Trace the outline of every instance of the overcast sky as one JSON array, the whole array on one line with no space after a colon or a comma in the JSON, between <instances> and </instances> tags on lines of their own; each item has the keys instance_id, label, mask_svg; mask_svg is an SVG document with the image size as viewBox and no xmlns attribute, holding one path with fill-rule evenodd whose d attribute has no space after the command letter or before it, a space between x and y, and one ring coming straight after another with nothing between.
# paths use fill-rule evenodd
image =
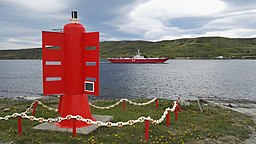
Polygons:
<instances>
[{"instance_id":1,"label":"overcast sky","mask_svg":"<svg viewBox=\"0 0 256 144\"><path fill-rule=\"evenodd\" d=\"M74 9L76 9L82 24L84 24L86 31L100 31L100 41L125 40L143 40L154 41L207 36L219 36L235 38L247 38L256 37L256 0L0 0L0 50L7 49L16 49L37 47L41 47L41 36L42 30L51 30L55 28L62 28L67 23L70 16L70 12Z\"/></svg>"}]
</instances>

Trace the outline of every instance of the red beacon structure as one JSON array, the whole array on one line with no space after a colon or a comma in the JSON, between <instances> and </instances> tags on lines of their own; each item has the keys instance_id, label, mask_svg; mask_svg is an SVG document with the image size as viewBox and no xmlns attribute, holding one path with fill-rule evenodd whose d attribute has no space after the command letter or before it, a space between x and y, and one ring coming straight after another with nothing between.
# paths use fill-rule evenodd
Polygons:
<instances>
[{"instance_id":1,"label":"red beacon structure","mask_svg":"<svg viewBox=\"0 0 256 144\"><path fill-rule=\"evenodd\" d=\"M98 96L99 94L99 32L86 32L84 26L80 24L77 16L77 11L72 11L72 18L70 19L70 23L64 26L64 30L59 32L43 31L42 34L42 45L43 79L43 95L61 94L60 98L58 111L61 117L65 117L68 115L79 115L86 118L94 119L91 114L87 95L91 95ZM60 127L67 128L73 128L73 120L65 120L56 124ZM76 122L76 127L83 127L89 124L79 121Z\"/></svg>"}]
</instances>

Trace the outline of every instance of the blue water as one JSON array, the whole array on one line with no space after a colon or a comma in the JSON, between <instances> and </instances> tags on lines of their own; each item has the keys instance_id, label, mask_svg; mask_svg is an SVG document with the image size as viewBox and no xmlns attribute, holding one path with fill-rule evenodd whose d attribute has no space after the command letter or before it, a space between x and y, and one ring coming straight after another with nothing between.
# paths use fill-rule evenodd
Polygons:
<instances>
[{"instance_id":1,"label":"blue water","mask_svg":"<svg viewBox=\"0 0 256 144\"><path fill-rule=\"evenodd\" d=\"M100 66L100 96L97 98L106 99L133 98L142 97L150 97L173 98L182 97L186 98L201 97L212 97L230 99L244 99L256 101L256 60L170 60L163 64L113 64L106 62L102 62ZM14 97L18 95L29 96L37 96L42 94L42 77L41 60L0 60L0 96L7 97Z\"/></svg>"}]
</instances>

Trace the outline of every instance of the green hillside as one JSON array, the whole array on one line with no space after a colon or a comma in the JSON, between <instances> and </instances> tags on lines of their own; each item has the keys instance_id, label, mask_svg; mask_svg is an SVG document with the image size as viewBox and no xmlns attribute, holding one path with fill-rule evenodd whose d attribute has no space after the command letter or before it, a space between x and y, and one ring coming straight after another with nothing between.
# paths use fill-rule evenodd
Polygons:
<instances>
[{"instance_id":1,"label":"green hillside","mask_svg":"<svg viewBox=\"0 0 256 144\"><path fill-rule=\"evenodd\" d=\"M224 56L231 59L232 55L234 59L236 57L240 58L242 56L256 56L256 38L246 39L234 39L218 37L202 37L198 38L190 38L174 40L169 40L156 42L138 41L123 41L101 42L101 57L122 57L134 55L138 47L143 54L149 57L163 56L173 58L181 57L202 58L211 58L219 56Z\"/></svg>"},{"instance_id":2,"label":"green hillside","mask_svg":"<svg viewBox=\"0 0 256 144\"><path fill-rule=\"evenodd\" d=\"M34 49L29 49L13 50L1 50L0 53L0 59L41 59L42 53L41 55L42 51L41 53L41 48L32 48Z\"/></svg>"},{"instance_id":3,"label":"green hillside","mask_svg":"<svg viewBox=\"0 0 256 144\"><path fill-rule=\"evenodd\" d=\"M142 54L148 57L161 57L180 58L184 58L188 57L193 58L211 58L219 56L223 56L227 58L240 58L243 56L256 56L256 38L235 38L235 39L219 37L201 37L197 38L189 38L173 40L168 40L155 42L143 41L111 41L101 42L100 46L101 56L102 58L113 57L130 57L136 53L138 48L140 49ZM41 49L24 49L22 50L8 50L0 51L0 59L41 59Z\"/></svg>"}]
</instances>

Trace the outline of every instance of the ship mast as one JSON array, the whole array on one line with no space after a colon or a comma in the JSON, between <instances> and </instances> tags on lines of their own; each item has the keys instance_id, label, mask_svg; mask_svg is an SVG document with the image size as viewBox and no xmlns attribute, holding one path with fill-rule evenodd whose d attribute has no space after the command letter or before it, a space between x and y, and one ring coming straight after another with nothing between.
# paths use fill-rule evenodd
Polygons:
<instances>
[{"instance_id":1,"label":"ship mast","mask_svg":"<svg viewBox=\"0 0 256 144\"><path fill-rule=\"evenodd\" d=\"M137 47L137 54L140 55L141 54L139 49Z\"/></svg>"}]
</instances>

